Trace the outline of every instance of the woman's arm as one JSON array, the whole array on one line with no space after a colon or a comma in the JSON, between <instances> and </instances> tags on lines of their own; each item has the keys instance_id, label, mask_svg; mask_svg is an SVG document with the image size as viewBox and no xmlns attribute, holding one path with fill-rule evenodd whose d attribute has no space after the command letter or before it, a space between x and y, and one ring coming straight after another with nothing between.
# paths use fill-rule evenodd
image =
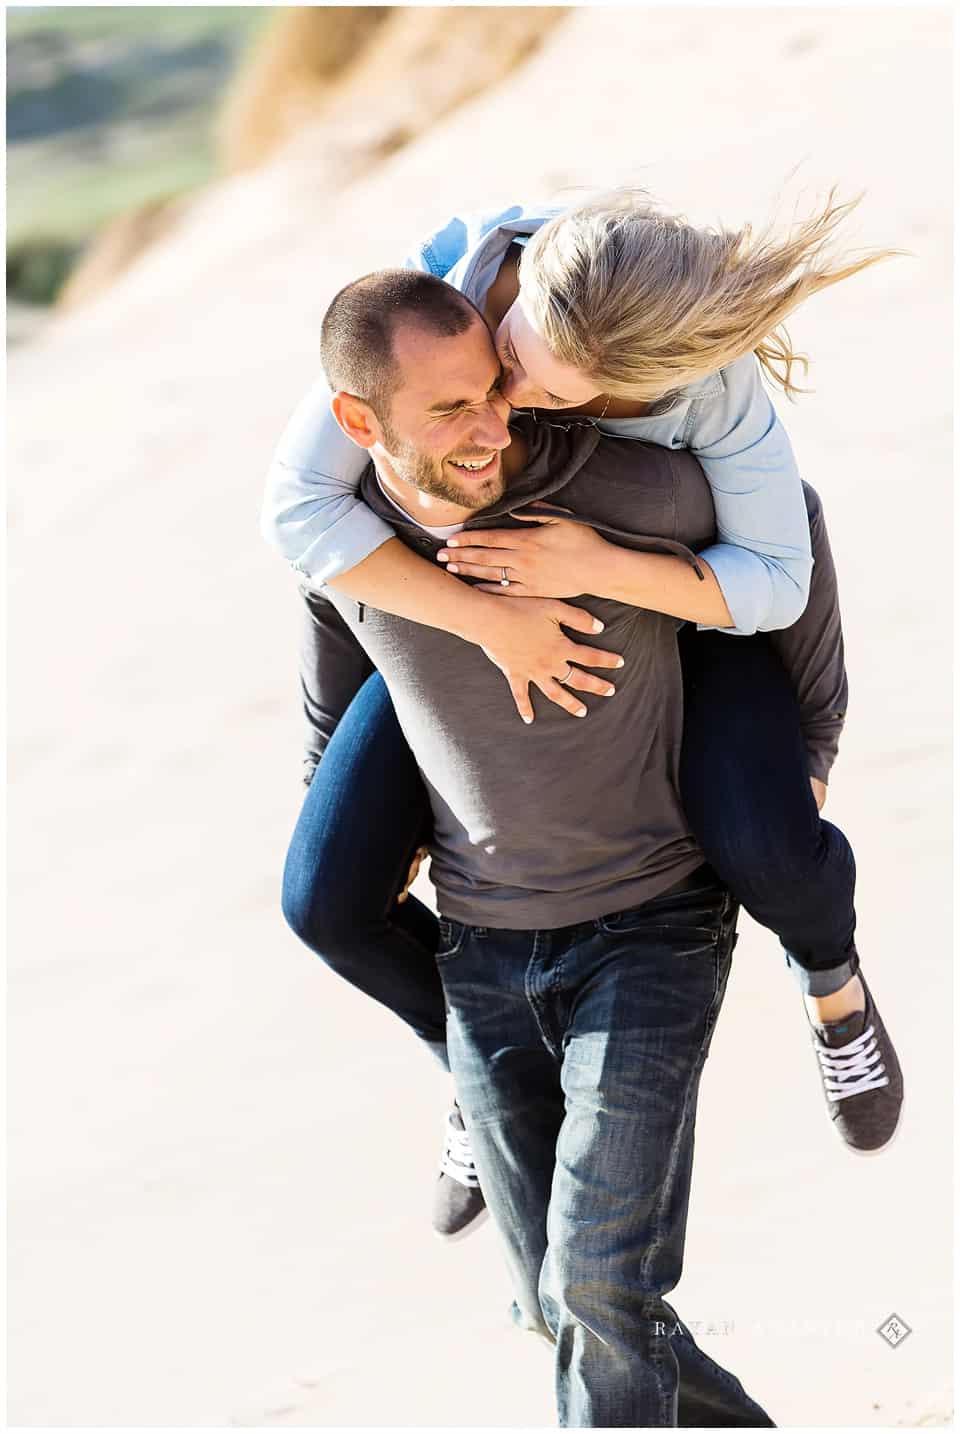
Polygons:
<instances>
[{"instance_id":1,"label":"woman's arm","mask_svg":"<svg viewBox=\"0 0 960 1434\"><path fill-rule=\"evenodd\" d=\"M714 383L692 401L682 433L664 428L660 441L688 448L697 458L710 486L716 514L717 540L700 554L702 579L679 557L626 551L561 519L528 534L484 530L482 543L453 539L440 559L466 575L495 582L501 562L515 577L518 591L533 595L573 596L584 592L616 599L736 635L783 629L797 621L807 603L812 565L809 526L801 481L787 437L760 382L758 361L750 353L715 377Z\"/></svg>"},{"instance_id":2,"label":"woman's arm","mask_svg":"<svg viewBox=\"0 0 960 1434\"><path fill-rule=\"evenodd\" d=\"M330 408L331 392L325 381L320 381L304 396L284 430L269 469L261 516L262 536L284 556L299 575L319 585L349 569L393 536L393 530L359 498L359 484L369 457L342 432Z\"/></svg>"},{"instance_id":3,"label":"woman's arm","mask_svg":"<svg viewBox=\"0 0 960 1434\"><path fill-rule=\"evenodd\" d=\"M451 538L437 556L450 572L484 580L477 591L496 596L571 598L587 593L713 627L727 627L732 621L721 587L709 565L699 555L696 568L679 556L632 551L602 537L594 528L574 518L515 512L512 517L536 525L527 531L520 529L485 529L473 536L465 534ZM500 581L502 568L509 575L510 587L505 590Z\"/></svg>"},{"instance_id":4,"label":"woman's arm","mask_svg":"<svg viewBox=\"0 0 960 1434\"><path fill-rule=\"evenodd\" d=\"M762 384L758 362L751 352L727 367L720 374L721 389L692 402L681 441L699 460L712 492L716 512L717 542L703 552L722 590L733 624L726 629L736 636L787 628L801 616L808 598L812 565L809 526L801 481L790 443ZM699 620L702 626L725 626Z\"/></svg>"},{"instance_id":5,"label":"woman's arm","mask_svg":"<svg viewBox=\"0 0 960 1434\"><path fill-rule=\"evenodd\" d=\"M374 514L359 497L359 483L368 458L342 432L331 411L329 386L322 380L316 383L298 406L281 436L268 473L260 527L266 541L278 550L301 576L322 583L352 568L392 537L391 528ZM523 213L520 205L498 213L455 216L409 252L402 267L443 277L491 230Z\"/></svg>"},{"instance_id":6,"label":"woman's arm","mask_svg":"<svg viewBox=\"0 0 960 1434\"><path fill-rule=\"evenodd\" d=\"M702 622L712 603L723 604L718 585L699 554L696 563L705 573L701 583L691 565L676 557L630 551L610 542L583 522L553 515L513 513L514 518L537 524L533 529L485 529L472 536L473 543L482 540L486 547L471 546L471 536L458 534L441 551L462 574L496 580L502 566L512 578L509 590L494 582L482 583L477 592L553 593L564 598L584 591ZM803 483L804 510L814 561L809 601L797 622L772 632L769 638L785 667L798 698L801 726L809 757L810 776L820 806L837 749L847 707L847 681L836 574L819 497L809 485Z\"/></svg>"}]
</instances>

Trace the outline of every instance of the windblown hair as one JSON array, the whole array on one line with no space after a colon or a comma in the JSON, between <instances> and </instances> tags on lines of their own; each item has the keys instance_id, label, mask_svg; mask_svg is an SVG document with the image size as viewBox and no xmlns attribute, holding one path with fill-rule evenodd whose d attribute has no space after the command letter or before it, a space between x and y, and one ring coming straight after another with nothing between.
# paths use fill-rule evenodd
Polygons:
<instances>
[{"instance_id":1,"label":"windblown hair","mask_svg":"<svg viewBox=\"0 0 960 1434\"><path fill-rule=\"evenodd\" d=\"M807 372L808 358L795 352L782 321L806 298L900 251L882 250L833 258L827 252L835 231L863 196L840 202L834 189L821 209L777 239L771 229L755 235L749 223L736 231L694 227L684 217L661 214L643 191L618 188L553 219L534 234L523 251L519 281L526 311L555 358L590 375L605 392L621 398L650 403L727 365L745 353L755 352L766 375L790 397L803 391L792 382L795 365Z\"/></svg>"},{"instance_id":2,"label":"windblown hair","mask_svg":"<svg viewBox=\"0 0 960 1434\"><path fill-rule=\"evenodd\" d=\"M334 297L323 318L321 332L321 363L332 391L345 391L368 402L382 421L386 419L390 400L401 378L393 353L394 330L403 321L415 323L438 336L452 337L463 333L482 316L468 298L442 280L422 272L399 269L386 269L368 274L346 286Z\"/></svg>"}]
</instances>

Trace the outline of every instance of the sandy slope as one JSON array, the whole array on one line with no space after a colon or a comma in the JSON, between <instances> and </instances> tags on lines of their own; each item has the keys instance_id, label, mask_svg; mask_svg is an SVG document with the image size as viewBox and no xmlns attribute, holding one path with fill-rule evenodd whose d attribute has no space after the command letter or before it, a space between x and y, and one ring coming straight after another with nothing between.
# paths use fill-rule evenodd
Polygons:
<instances>
[{"instance_id":1,"label":"sandy slope","mask_svg":"<svg viewBox=\"0 0 960 1434\"><path fill-rule=\"evenodd\" d=\"M686 1319L733 1326L703 1339L785 1426L943 1423L949 1406L949 589L949 26L942 10L572 12L525 71L356 185L331 213L298 158L224 186L102 302L11 357L9 421L12 524L11 1324L10 1421L20 1424L550 1424L550 1358L506 1326L507 1289L490 1229L450 1251L432 1242L425 1211L446 1090L400 1027L326 974L281 927L276 886L299 796L294 667L296 595L255 531L263 468L279 427L316 368L316 328L326 298L344 277L398 256L410 235L471 197L478 205L576 183L631 178L702 218L761 215L796 162L808 194L827 180L871 190L860 221L863 242L903 244L915 253L813 303L793 330L816 357L816 394L786 415L804 470L824 495L843 583L853 706L828 813L852 834L860 863L861 950L906 1066L909 1106L898 1146L877 1162L848 1157L825 1124L797 998L771 939L746 922L704 1089L686 1271L675 1301ZM894 1310L915 1330L894 1352L873 1331Z\"/></svg>"}]
</instances>

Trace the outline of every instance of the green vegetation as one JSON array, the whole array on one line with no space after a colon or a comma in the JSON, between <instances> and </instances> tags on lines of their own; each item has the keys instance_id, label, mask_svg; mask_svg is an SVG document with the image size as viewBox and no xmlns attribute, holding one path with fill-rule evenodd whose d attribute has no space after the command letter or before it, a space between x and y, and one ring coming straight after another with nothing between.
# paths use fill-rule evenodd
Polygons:
<instances>
[{"instance_id":1,"label":"green vegetation","mask_svg":"<svg viewBox=\"0 0 960 1434\"><path fill-rule=\"evenodd\" d=\"M239 58L272 14L270 7L134 6L57 7L17 6L7 8L7 294L35 304L52 301L77 255L101 224L147 201L173 196L210 179L216 164L210 129L224 90Z\"/></svg>"}]
</instances>

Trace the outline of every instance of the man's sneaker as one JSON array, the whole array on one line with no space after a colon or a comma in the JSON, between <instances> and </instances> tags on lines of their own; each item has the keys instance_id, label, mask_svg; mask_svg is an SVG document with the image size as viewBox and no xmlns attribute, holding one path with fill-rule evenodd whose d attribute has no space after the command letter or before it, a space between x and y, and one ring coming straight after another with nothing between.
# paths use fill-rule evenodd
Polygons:
<instances>
[{"instance_id":1,"label":"man's sneaker","mask_svg":"<svg viewBox=\"0 0 960 1434\"><path fill-rule=\"evenodd\" d=\"M434 1195L432 1228L439 1237L449 1241L462 1238L476 1229L488 1214L474 1163L469 1139L459 1108L456 1104L447 1116L444 1150Z\"/></svg>"},{"instance_id":2,"label":"man's sneaker","mask_svg":"<svg viewBox=\"0 0 960 1434\"><path fill-rule=\"evenodd\" d=\"M862 974L858 972L865 994L865 1010L826 1024L811 1024L811 1032L830 1116L841 1138L857 1154L876 1154L890 1143L898 1126L903 1101L903 1080L898 1058Z\"/></svg>"}]
</instances>

